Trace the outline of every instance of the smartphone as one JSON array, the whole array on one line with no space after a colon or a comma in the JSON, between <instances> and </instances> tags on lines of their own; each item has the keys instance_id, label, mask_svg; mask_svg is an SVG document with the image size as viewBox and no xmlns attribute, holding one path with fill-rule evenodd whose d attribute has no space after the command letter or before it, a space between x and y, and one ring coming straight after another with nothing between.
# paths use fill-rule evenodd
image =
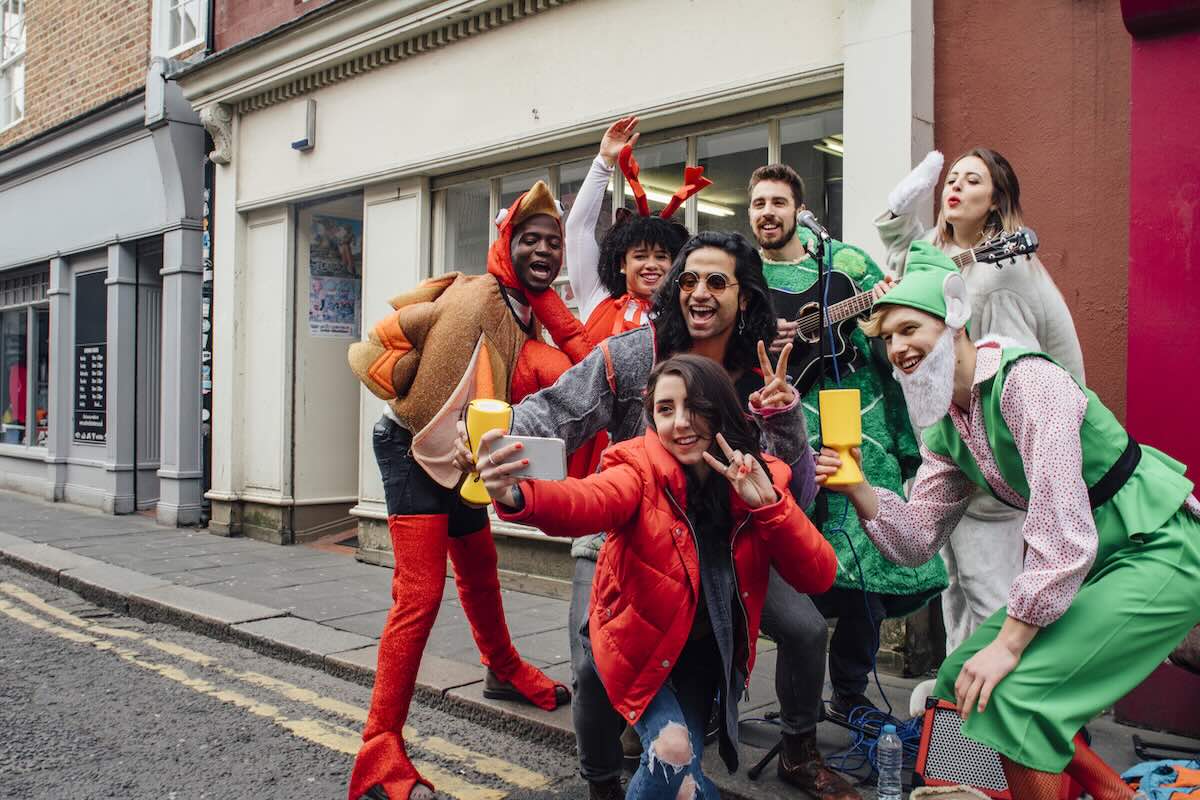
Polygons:
<instances>
[{"instance_id":1,"label":"smartphone","mask_svg":"<svg viewBox=\"0 0 1200 800\"><path fill-rule=\"evenodd\" d=\"M523 445L522 458L528 459L529 463L526 467L512 474L522 478L542 480L564 480L567 474L565 443L562 439L555 438L507 435L495 441L491 447L497 451L509 445L519 442ZM481 449L478 463L482 463L491 451L485 452Z\"/></svg>"}]
</instances>

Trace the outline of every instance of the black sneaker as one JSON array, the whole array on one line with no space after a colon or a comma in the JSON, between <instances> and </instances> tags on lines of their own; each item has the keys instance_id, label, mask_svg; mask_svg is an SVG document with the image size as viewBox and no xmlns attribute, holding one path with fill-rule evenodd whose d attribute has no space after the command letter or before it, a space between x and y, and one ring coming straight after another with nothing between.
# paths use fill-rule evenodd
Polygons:
<instances>
[{"instance_id":1,"label":"black sneaker","mask_svg":"<svg viewBox=\"0 0 1200 800\"><path fill-rule=\"evenodd\" d=\"M859 693L848 694L844 695L835 691L831 700L826 706L826 713L832 719L845 722L849 720L856 710L864 708L873 711L878 710L872 701L863 694Z\"/></svg>"}]
</instances>

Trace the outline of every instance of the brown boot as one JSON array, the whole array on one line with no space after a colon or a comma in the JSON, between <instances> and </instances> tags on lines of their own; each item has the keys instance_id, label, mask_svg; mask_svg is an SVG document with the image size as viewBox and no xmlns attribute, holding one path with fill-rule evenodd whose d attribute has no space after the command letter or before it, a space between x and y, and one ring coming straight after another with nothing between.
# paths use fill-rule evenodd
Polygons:
<instances>
[{"instance_id":1,"label":"brown boot","mask_svg":"<svg viewBox=\"0 0 1200 800\"><path fill-rule=\"evenodd\" d=\"M614 778L604 781L589 781L589 800L624 800L625 796L625 792L619 778Z\"/></svg>"},{"instance_id":2,"label":"brown boot","mask_svg":"<svg viewBox=\"0 0 1200 800\"><path fill-rule=\"evenodd\" d=\"M816 734L814 730L806 734L783 734L783 744L779 756L778 776L784 781L803 790L818 800L861 800L861 796L847 780L825 765L817 745Z\"/></svg>"}]
</instances>

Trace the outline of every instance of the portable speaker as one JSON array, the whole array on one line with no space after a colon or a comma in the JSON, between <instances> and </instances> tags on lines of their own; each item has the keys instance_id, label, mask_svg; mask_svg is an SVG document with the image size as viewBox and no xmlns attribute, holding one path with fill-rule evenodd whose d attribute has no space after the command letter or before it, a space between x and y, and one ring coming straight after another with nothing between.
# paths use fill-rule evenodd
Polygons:
<instances>
[{"instance_id":1,"label":"portable speaker","mask_svg":"<svg viewBox=\"0 0 1200 800\"><path fill-rule=\"evenodd\" d=\"M998 753L962 734L962 721L956 706L946 701L930 698L927 702L918 754L914 772L928 786L965 785L974 787L995 800L1012 800ZM1082 787L1064 775L1059 800L1076 800L1082 793Z\"/></svg>"}]
</instances>

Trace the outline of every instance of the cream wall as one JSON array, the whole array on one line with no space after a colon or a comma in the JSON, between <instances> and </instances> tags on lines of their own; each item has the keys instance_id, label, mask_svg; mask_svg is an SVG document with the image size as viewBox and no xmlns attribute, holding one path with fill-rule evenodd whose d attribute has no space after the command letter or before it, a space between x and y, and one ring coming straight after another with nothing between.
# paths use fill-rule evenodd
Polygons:
<instances>
[{"instance_id":1,"label":"cream wall","mask_svg":"<svg viewBox=\"0 0 1200 800\"><path fill-rule=\"evenodd\" d=\"M458 168L501 152L505 159L592 142L608 120L635 111L643 116L646 131L807 96L801 85L836 77L841 65L843 1L835 0L729 2L725 0L578 0L563 7L317 91L317 147L299 155L288 146L296 137L298 99L252 113L242 118L237 149L244 160L237 176L240 207L268 203L295 193L361 183L382 177ZM654 31L650 42L641 49L627 45L632 20L636 30ZM671 53L684 53L673 67Z\"/></svg>"}]
</instances>

